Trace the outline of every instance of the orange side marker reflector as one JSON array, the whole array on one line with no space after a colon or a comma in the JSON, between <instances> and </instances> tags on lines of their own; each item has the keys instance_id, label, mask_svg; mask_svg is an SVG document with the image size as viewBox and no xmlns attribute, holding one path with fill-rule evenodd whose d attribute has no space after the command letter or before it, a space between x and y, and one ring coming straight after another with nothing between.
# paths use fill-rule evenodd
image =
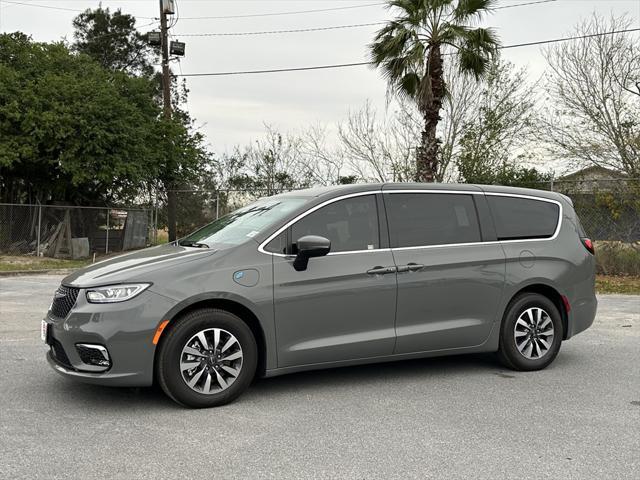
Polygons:
<instances>
[{"instance_id":1,"label":"orange side marker reflector","mask_svg":"<svg viewBox=\"0 0 640 480\"><path fill-rule=\"evenodd\" d=\"M158 342L163 331L169 322L169 320L164 320L159 325L153 338L153 345L157 345Z\"/></svg>"}]
</instances>

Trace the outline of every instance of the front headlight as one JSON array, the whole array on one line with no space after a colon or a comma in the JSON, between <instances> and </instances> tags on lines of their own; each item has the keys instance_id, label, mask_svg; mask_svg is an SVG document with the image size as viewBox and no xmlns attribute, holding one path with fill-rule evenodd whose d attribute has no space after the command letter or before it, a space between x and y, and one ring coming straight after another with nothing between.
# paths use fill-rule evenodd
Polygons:
<instances>
[{"instance_id":1,"label":"front headlight","mask_svg":"<svg viewBox=\"0 0 640 480\"><path fill-rule=\"evenodd\" d=\"M133 298L150 286L148 283L140 283L138 284L129 284L115 285L100 287L89 288L86 293L86 298L89 303L114 303L126 301Z\"/></svg>"}]
</instances>

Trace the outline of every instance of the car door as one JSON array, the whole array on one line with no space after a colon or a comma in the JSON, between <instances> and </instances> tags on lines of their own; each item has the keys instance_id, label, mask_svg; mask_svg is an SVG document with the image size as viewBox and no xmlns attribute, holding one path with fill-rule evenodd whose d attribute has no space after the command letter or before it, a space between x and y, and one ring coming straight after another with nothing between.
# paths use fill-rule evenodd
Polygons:
<instances>
[{"instance_id":1,"label":"car door","mask_svg":"<svg viewBox=\"0 0 640 480\"><path fill-rule=\"evenodd\" d=\"M317 235L331 239L331 250L328 255L309 259L306 270L296 271L293 266L294 256L278 254L273 255L274 305L279 367L320 363L388 355L392 353L395 341L396 273L386 234L381 236L379 212L383 207L381 199L374 194L358 194L326 202L315 208L294 223L273 242L277 243L273 251L280 251L282 243L289 243L288 252L295 252L296 240L306 235Z\"/></svg>"},{"instance_id":2,"label":"car door","mask_svg":"<svg viewBox=\"0 0 640 480\"><path fill-rule=\"evenodd\" d=\"M398 289L396 323L397 342L394 353L405 353L469 347L481 344L488 338L495 320L502 292L505 272L505 257L501 246L494 242L483 242L483 234L477 212L479 206L486 212L484 196L474 192L408 191L388 191L383 195L388 219L391 246L397 268ZM488 233L485 227L485 240Z\"/></svg>"}]
</instances>

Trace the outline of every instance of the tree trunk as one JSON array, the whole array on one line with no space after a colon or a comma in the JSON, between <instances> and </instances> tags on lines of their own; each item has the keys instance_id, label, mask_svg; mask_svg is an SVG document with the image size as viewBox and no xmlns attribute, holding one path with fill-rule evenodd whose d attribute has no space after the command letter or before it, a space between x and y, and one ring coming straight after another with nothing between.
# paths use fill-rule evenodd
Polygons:
<instances>
[{"instance_id":1,"label":"tree trunk","mask_svg":"<svg viewBox=\"0 0 640 480\"><path fill-rule=\"evenodd\" d=\"M173 182L171 182L168 189L167 194L167 208L168 230L168 238L169 242L174 242L177 238L177 197L175 189L174 191L175 186Z\"/></svg>"},{"instance_id":2,"label":"tree trunk","mask_svg":"<svg viewBox=\"0 0 640 480\"><path fill-rule=\"evenodd\" d=\"M445 92L445 86L443 76L443 60L439 44L430 49L429 56L427 60L427 69L430 79L431 91L429 96L430 100L427 105L423 106L422 111L425 124L421 137L421 144L416 151L416 181L421 182L435 182L438 177L439 151L440 141L436 135L437 126L440 119L440 112Z\"/></svg>"}]
</instances>

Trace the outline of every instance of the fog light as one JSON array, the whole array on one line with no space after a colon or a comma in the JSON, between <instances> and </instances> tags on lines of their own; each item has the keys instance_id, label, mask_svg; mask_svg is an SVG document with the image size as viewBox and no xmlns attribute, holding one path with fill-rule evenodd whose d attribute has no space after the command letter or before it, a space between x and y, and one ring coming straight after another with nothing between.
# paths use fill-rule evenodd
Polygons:
<instances>
[{"instance_id":1,"label":"fog light","mask_svg":"<svg viewBox=\"0 0 640 480\"><path fill-rule=\"evenodd\" d=\"M92 344L76 344L76 349L81 360L84 364L107 368L111 366L110 358L107 350L104 346Z\"/></svg>"}]
</instances>

